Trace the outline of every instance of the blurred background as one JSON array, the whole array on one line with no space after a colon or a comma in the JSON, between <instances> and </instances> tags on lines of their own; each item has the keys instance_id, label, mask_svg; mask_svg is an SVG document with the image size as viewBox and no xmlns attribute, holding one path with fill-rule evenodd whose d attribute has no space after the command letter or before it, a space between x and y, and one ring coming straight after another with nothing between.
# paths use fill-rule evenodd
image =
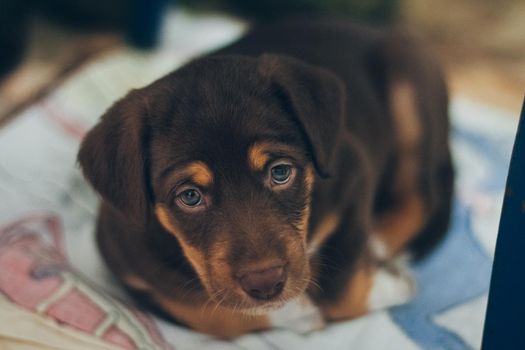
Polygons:
<instances>
[{"instance_id":1,"label":"blurred background","mask_svg":"<svg viewBox=\"0 0 525 350\"><path fill-rule=\"evenodd\" d=\"M21 110L48 94L87 63L95 61L109 52L128 46L142 50L162 50L163 38L169 28L177 28L175 21L200 20L211 14L227 16L243 26L293 15L330 15L385 25L405 26L427 38L444 65L453 94L478 99L490 104L518 111L521 105L525 84L525 2L518 0L442 0L438 3L430 0L269 0L265 1L245 0L123 0L100 1L80 0L0 0L0 125L15 117ZM170 32L167 37L174 40L188 33ZM186 13L182 19L173 13Z\"/></svg>"}]
</instances>

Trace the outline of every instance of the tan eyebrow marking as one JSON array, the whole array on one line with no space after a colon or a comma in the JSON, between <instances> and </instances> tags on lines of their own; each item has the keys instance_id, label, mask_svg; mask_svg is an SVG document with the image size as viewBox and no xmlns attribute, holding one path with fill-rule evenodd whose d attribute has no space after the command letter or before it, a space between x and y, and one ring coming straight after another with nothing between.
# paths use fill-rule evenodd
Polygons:
<instances>
[{"instance_id":1,"label":"tan eyebrow marking","mask_svg":"<svg viewBox=\"0 0 525 350\"><path fill-rule=\"evenodd\" d=\"M248 154L248 159L250 167L255 171L259 171L263 169L270 157L268 151L271 145L267 142L257 142L252 145L249 149Z\"/></svg>"},{"instance_id":2,"label":"tan eyebrow marking","mask_svg":"<svg viewBox=\"0 0 525 350\"><path fill-rule=\"evenodd\" d=\"M199 186L206 187L210 186L213 182L214 176L213 178L213 173L208 166L204 163L200 161L196 161L189 164L186 168L192 180Z\"/></svg>"},{"instance_id":3,"label":"tan eyebrow marking","mask_svg":"<svg viewBox=\"0 0 525 350\"><path fill-rule=\"evenodd\" d=\"M248 161L251 168L256 171L262 170L267 163L273 153L294 154L294 148L284 143L277 141L259 141L252 144L248 150Z\"/></svg>"}]
</instances>

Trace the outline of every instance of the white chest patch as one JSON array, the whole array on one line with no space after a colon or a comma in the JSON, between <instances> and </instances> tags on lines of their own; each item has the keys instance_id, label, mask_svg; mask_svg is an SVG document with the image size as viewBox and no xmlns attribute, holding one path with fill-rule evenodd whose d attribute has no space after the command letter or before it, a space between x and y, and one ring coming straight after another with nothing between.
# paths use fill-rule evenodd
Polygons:
<instances>
[{"instance_id":1,"label":"white chest patch","mask_svg":"<svg viewBox=\"0 0 525 350\"><path fill-rule=\"evenodd\" d=\"M316 330L321 329L325 327L325 321L319 309L305 293L302 296L293 300L286 304L282 308L273 311L269 313L270 320L273 327L290 329L299 333L305 333Z\"/></svg>"}]
</instances>

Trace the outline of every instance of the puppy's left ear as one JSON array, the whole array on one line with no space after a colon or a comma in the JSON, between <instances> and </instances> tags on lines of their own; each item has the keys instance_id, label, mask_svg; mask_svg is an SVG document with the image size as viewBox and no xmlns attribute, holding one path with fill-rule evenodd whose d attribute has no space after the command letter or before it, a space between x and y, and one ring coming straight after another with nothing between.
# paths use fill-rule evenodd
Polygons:
<instances>
[{"instance_id":1,"label":"puppy's left ear","mask_svg":"<svg viewBox=\"0 0 525 350\"><path fill-rule=\"evenodd\" d=\"M149 201L146 171L145 147L147 146L147 130L146 126L147 112L144 93L142 90L133 90L107 110L97 125L90 130L82 142L78 155L78 159L84 175L98 193L110 204L136 223L143 224L149 214Z\"/></svg>"},{"instance_id":2,"label":"puppy's left ear","mask_svg":"<svg viewBox=\"0 0 525 350\"><path fill-rule=\"evenodd\" d=\"M261 75L270 79L283 101L284 107L290 110L298 122L307 138L317 172L323 177L330 176L335 145L337 144L342 126L345 106L345 91L343 82L332 73L327 70L313 66L290 57L270 54L264 54L259 59L258 71Z\"/></svg>"}]
</instances>

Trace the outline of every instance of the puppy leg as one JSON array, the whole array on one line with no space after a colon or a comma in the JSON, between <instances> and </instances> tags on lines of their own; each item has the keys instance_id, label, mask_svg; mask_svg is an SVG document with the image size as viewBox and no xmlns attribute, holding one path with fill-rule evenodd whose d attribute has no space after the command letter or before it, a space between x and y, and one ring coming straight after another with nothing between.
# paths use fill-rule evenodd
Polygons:
<instances>
[{"instance_id":1,"label":"puppy leg","mask_svg":"<svg viewBox=\"0 0 525 350\"><path fill-rule=\"evenodd\" d=\"M394 270L368 264L362 264L352 277L349 280L340 298L335 302L322 306L322 312L327 320L334 321L352 319L365 314L371 311L382 309L407 302L413 295L415 290L413 281L408 274L401 273L402 270Z\"/></svg>"},{"instance_id":2,"label":"puppy leg","mask_svg":"<svg viewBox=\"0 0 525 350\"><path fill-rule=\"evenodd\" d=\"M395 78L389 85L389 103L395 127L397 150L397 157L392 173L386 181L390 181L387 186L389 207L375 218L375 235L373 248L378 258L385 259L400 252L424 227L426 220L426 204L419 190L421 179L422 124L422 119L418 110L416 90L413 83L403 78Z\"/></svg>"},{"instance_id":3,"label":"puppy leg","mask_svg":"<svg viewBox=\"0 0 525 350\"><path fill-rule=\"evenodd\" d=\"M395 158L392 163L393 167L384 173L381 187L387 190L382 195L376 220L376 241L381 242L384 258L394 255L409 247L415 258L422 257L445 235L449 220L453 181L453 172L451 164L448 143L449 126L448 119L448 99L446 86L440 69L432 54L420 43L409 36L397 32L378 50L376 58L383 70L383 75L381 85L392 120L395 134Z\"/></svg>"},{"instance_id":4,"label":"puppy leg","mask_svg":"<svg viewBox=\"0 0 525 350\"><path fill-rule=\"evenodd\" d=\"M373 281L368 300L368 307L370 311L378 310L408 302L414 296L416 289L416 284L408 269L406 259L399 257L387 264L383 264L375 270Z\"/></svg>"},{"instance_id":5,"label":"puppy leg","mask_svg":"<svg viewBox=\"0 0 525 350\"><path fill-rule=\"evenodd\" d=\"M352 277L350 277L341 294L337 300L320 305L323 314L326 319L330 321L336 321L355 318L365 314L368 312L368 299L373 283L373 275L375 270L371 265L363 263L356 270Z\"/></svg>"},{"instance_id":6,"label":"puppy leg","mask_svg":"<svg viewBox=\"0 0 525 350\"><path fill-rule=\"evenodd\" d=\"M405 196L396 207L379 216L376 220L374 232L371 238L371 245L372 253L378 261L384 261L401 252L407 245L422 229L426 221L425 208L423 201L420 195L413 193Z\"/></svg>"},{"instance_id":7,"label":"puppy leg","mask_svg":"<svg viewBox=\"0 0 525 350\"><path fill-rule=\"evenodd\" d=\"M397 156L392 173L386 174L386 200L388 204L374 219L373 233L369 239L372 254L358 264L344 286L344 290L336 302L331 303L323 308L326 317L331 320L354 318L371 310L383 308L405 302L410 299L414 291L412 280L397 266L393 268L390 258L402 251L424 227L427 220L427 202L420 192L421 166L422 126L416 102L416 92L411 81L398 77L391 82L389 90L390 109L393 117L396 135Z\"/></svg>"}]
</instances>

